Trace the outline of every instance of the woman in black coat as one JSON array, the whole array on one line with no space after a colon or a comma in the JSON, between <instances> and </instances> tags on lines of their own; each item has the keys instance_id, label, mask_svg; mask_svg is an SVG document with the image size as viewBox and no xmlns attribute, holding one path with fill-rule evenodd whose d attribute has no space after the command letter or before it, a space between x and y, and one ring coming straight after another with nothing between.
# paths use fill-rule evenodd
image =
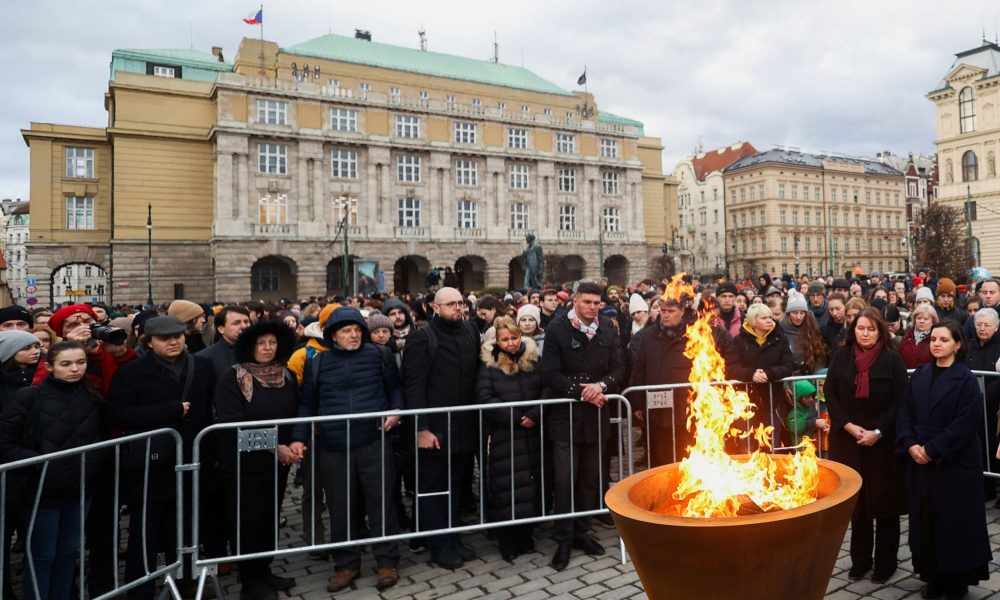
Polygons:
<instances>
[{"instance_id":1,"label":"woman in black coat","mask_svg":"<svg viewBox=\"0 0 1000 600\"><path fill-rule=\"evenodd\" d=\"M863 481L852 517L849 579L859 580L874 566L872 582L885 583L896 570L900 530L899 516L904 510L904 493L898 460L894 452L896 414L901 394L907 383L907 374L902 358L889 345L891 335L880 311L870 307L861 312L845 333L845 344L832 355L824 387L831 422L829 446L831 459L851 467L861 474Z\"/></svg>"},{"instance_id":2,"label":"woman in black coat","mask_svg":"<svg viewBox=\"0 0 1000 600\"><path fill-rule=\"evenodd\" d=\"M897 425L897 452L908 457L905 461L909 511L909 542L914 570L927 585L922 591L923 598L963 598L967 592L967 585L989 578L989 565L992 555L984 508L981 448L978 435L983 426L982 399L977 379L964 363L964 344L959 326L953 321L942 321L930 330L930 346L933 362L919 368L912 376L900 406Z\"/></svg>"},{"instance_id":3,"label":"woman in black coat","mask_svg":"<svg viewBox=\"0 0 1000 600\"><path fill-rule=\"evenodd\" d=\"M216 386L216 415L219 422L271 421L296 417L298 400L296 381L285 366L296 345L296 333L280 320L260 320L237 337L234 347L237 364L223 374ZM292 433L290 425L279 427L276 449L237 453L236 429L224 430L218 437L218 459L226 495L227 514L231 520L232 540L237 540L236 527L240 528L238 554L274 551L275 515L275 490L277 485L277 506L279 510L286 486L289 469L295 458L289 448ZM295 585L295 579L274 575L269 567L273 559L268 557L243 561L238 565L243 597L252 600L271 597L274 591L287 590ZM240 523L235 522L238 491L240 500ZM237 486L237 460L239 460L239 486Z\"/></svg>"},{"instance_id":4,"label":"woman in black coat","mask_svg":"<svg viewBox=\"0 0 1000 600\"><path fill-rule=\"evenodd\" d=\"M489 438L486 472L487 476L488 518L493 521L528 518L540 515L540 465L539 406L483 411L485 433ZM480 356L483 364L479 371L476 388L478 403L483 404L532 400L541 398L542 382L540 370L536 368L540 357L535 343L530 337L522 336L516 323L509 317L502 317L495 322L497 339L483 344ZM496 533L501 555L507 560L513 560L518 554L534 551L533 524L522 524L499 529Z\"/></svg>"},{"instance_id":5,"label":"woman in black coat","mask_svg":"<svg viewBox=\"0 0 1000 600\"><path fill-rule=\"evenodd\" d=\"M967 341L967 351L966 364L973 371L997 372L997 361L1000 360L1000 318L994 308L983 308L974 315L974 326L975 336ZM997 448L997 419L991 418L1000 411L1000 376L988 376L984 378L985 388L985 414L992 416L986 419L986 433L981 428L978 432L990 472L1000 473L1000 460L995 455ZM985 501L996 499L996 479L990 476L984 476Z\"/></svg>"},{"instance_id":6,"label":"woman in black coat","mask_svg":"<svg viewBox=\"0 0 1000 600\"><path fill-rule=\"evenodd\" d=\"M727 363L727 371L733 378L749 383L748 390L751 400L756 406L756 414L748 425L752 430L761 424L775 427L772 439L780 441L783 437L785 397L780 380L793 374L795 366L794 357L788 339L773 319L771 309L763 303L748 306L747 315L739 334L734 338L730 354L734 360ZM740 441L739 448L734 447L733 451L752 449L753 439L752 435L746 442Z\"/></svg>"}]
</instances>

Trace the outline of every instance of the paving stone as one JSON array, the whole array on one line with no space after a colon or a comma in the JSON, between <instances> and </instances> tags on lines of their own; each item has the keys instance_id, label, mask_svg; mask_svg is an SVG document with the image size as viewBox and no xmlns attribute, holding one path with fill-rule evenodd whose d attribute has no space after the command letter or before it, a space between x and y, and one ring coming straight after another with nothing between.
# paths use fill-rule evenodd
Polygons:
<instances>
[{"instance_id":1,"label":"paving stone","mask_svg":"<svg viewBox=\"0 0 1000 600\"><path fill-rule=\"evenodd\" d=\"M414 597L415 600L430 600L447 596L456 591L457 591L457 587L450 584L442 587L433 587L430 589L417 593Z\"/></svg>"},{"instance_id":2,"label":"paving stone","mask_svg":"<svg viewBox=\"0 0 1000 600\"><path fill-rule=\"evenodd\" d=\"M610 578L618 576L619 574L614 568L607 568L601 570L592 572L585 575L580 579L586 583L597 583L599 582L604 583Z\"/></svg>"},{"instance_id":3,"label":"paving stone","mask_svg":"<svg viewBox=\"0 0 1000 600\"><path fill-rule=\"evenodd\" d=\"M515 585L509 588L509 591L516 596L520 598L521 596L534 591L546 589L552 585L547 579L541 578L530 579L520 584Z\"/></svg>"},{"instance_id":4,"label":"paving stone","mask_svg":"<svg viewBox=\"0 0 1000 600\"><path fill-rule=\"evenodd\" d=\"M503 589L507 589L514 586L519 585L524 582L524 579L518 575L515 575L487 583L483 587L486 591L491 593Z\"/></svg>"},{"instance_id":5,"label":"paving stone","mask_svg":"<svg viewBox=\"0 0 1000 600\"><path fill-rule=\"evenodd\" d=\"M613 589L612 589L597 596L598 600L619 600L632 597L641 590L637 586L631 585L626 585Z\"/></svg>"},{"instance_id":6,"label":"paving stone","mask_svg":"<svg viewBox=\"0 0 1000 600\"><path fill-rule=\"evenodd\" d=\"M598 584L592 584L579 589L573 592L573 595L579 598L592 598L609 590L605 586Z\"/></svg>"},{"instance_id":7,"label":"paving stone","mask_svg":"<svg viewBox=\"0 0 1000 600\"><path fill-rule=\"evenodd\" d=\"M892 586L889 586L872 592L872 596L881 600L898 600L911 593L909 592L911 591Z\"/></svg>"}]
</instances>

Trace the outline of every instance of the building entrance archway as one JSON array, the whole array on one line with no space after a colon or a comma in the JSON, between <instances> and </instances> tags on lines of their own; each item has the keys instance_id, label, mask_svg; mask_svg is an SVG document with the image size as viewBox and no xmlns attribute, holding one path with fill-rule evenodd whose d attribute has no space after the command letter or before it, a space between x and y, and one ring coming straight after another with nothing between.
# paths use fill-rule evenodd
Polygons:
<instances>
[{"instance_id":1,"label":"building entrance archway","mask_svg":"<svg viewBox=\"0 0 1000 600\"><path fill-rule=\"evenodd\" d=\"M460 291L464 293L471 291L481 291L485 286L485 279L487 264L485 260L481 257L473 255L467 255L459 258L455 263L454 267Z\"/></svg>"},{"instance_id":2,"label":"building entrance archway","mask_svg":"<svg viewBox=\"0 0 1000 600\"><path fill-rule=\"evenodd\" d=\"M105 302L109 291L108 275L104 268L95 263L76 262L64 264L53 270L50 276L50 306L88 302Z\"/></svg>"},{"instance_id":3,"label":"building entrance archway","mask_svg":"<svg viewBox=\"0 0 1000 600\"><path fill-rule=\"evenodd\" d=\"M424 290L424 285L427 275L430 270L430 263L425 257L417 255L408 255L395 260L393 271L393 289L396 294L407 293L417 293Z\"/></svg>"},{"instance_id":4,"label":"building entrance archway","mask_svg":"<svg viewBox=\"0 0 1000 600\"><path fill-rule=\"evenodd\" d=\"M277 255L270 255L258 259L251 268L251 300L276 301L282 299L294 299L297 295L297 264L288 257Z\"/></svg>"}]
</instances>

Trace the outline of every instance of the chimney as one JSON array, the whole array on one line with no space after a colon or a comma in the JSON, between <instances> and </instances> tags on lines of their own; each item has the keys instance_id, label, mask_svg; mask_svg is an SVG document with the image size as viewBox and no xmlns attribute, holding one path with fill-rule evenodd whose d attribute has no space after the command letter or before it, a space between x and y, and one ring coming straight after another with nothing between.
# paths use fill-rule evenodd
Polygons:
<instances>
[{"instance_id":1,"label":"chimney","mask_svg":"<svg viewBox=\"0 0 1000 600\"><path fill-rule=\"evenodd\" d=\"M355 29L355 39L365 40L370 42L372 39L371 33L369 30Z\"/></svg>"},{"instance_id":2,"label":"chimney","mask_svg":"<svg viewBox=\"0 0 1000 600\"><path fill-rule=\"evenodd\" d=\"M217 46L213 46L211 50L212 54L217 57L219 62L224 62L223 51L222 53L222 48Z\"/></svg>"}]
</instances>

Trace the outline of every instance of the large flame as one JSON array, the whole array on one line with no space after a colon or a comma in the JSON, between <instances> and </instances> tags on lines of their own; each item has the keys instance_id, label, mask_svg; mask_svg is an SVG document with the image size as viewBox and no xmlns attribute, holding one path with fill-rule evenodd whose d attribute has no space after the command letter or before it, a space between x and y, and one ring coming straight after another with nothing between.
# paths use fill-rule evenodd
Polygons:
<instances>
[{"instance_id":1,"label":"large flame","mask_svg":"<svg viewBox=\"0 0 1000 600\"><path fill-rule=\"evenodd\" d=\"M687 412L687 428L694 433L694 443L687 458L681 461L678 470L679 480L673 496L680 515L691 517L733 517L752 507L764 511L793 508L814 501L819 480L817 459L814 446L806 438L800 451L779 465L770 455L772 427L760 425L753 431L742 431L737 424L753 417L756 408L746 392L737 390L728 384L708 384L726 381L724 360L716 348L711 328L715 317L711 310L702 310L687 330L685 356L693 361L689 379L693 386ZM734 460L725 450L727 436L744 440L752 436L760 449L750 454L749 459ZM694 302L694 289L682 280L683 274L678 274L671 281L663 295L685 304Z\"/></svg>"}]
</instances>

